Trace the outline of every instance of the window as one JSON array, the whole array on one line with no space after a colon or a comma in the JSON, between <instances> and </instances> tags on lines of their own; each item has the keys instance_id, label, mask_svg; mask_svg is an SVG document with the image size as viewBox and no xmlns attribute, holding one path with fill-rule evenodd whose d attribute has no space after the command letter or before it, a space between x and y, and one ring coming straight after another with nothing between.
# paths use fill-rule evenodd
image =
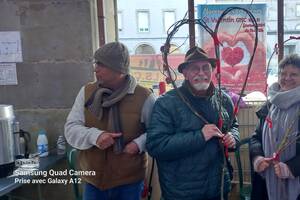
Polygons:
<instances>
[{"instance_id":1,"label":"window","mask_svg":"<svg viewBox=\"0 0 300 200\"><path fill-rule=\"evenodd\" d=\"M299 24L295 26L296 31L297 30L300 30L300 24Z\"/></svg>"},{"instance_id":2,"label":"window","mask_svg":"<svg viewBox=\"0 0 300 200\"><path fill-rule=\"evenodd\" d=\"M149 11L138 11L137 14L138 31L139 32L149 32Z\"/></svg>"},{"instance_id":3,"label":"window","mask_svg":"<svg viewBox=\"0 0 300 200\"><path fill-rule=\"evenodd\" d=\"M118 20L117 18L118 22L118 31L122 31L123 29L123 21L122 12L120 11L118 11Z\"/></svg>"},{"instance_id":4,"label":"window","mask_svg":"<svg viewBox=\"0 0 300 200\"><path fill-rule=\"evenodd\" d=\"M163 11L164 28L164 31L167 32L170 27L174 24L176 19L175 18L175 11Z\"/></svg>"},{"instance_id":5,"label":"window","mask_svg":"<svg viewBox=\"0 0 300 200\"><path fill-rule=\"evenodd\" d=\"M300 17L300 4L297 4L296 7L296 16L299 17Z\"/></svg>"},{"instance_id":6,"label":"window","mask_svg":"<svg viewBox=\"0 0 300 200\"><path fill-rule=\"evenodd\" d=\"M284 54L285 56L288 55L295 53L296 46L294 45L284 45Z\"/></svg>"},{"instance_id":7,"label":"window","mask_svg":"<svg viewBox=\"0 0 300 200\"><path fill-rule=\"evenodd\" d=\"M138 46L135 52L135 54L155 54L155 51L153 47L147 44L142 44Z\"/></svg>"},{"instance_id":8,"label":"window","mask_svg":"<svg viewBox=\"0 0 300 200\"><path fill-rule=\"evenodd\" d=\"M272 7L267 9L269 10L267 11L268 13L268 20L277 20L277 9L276 9Z\"/></svg>"}]
</instances>

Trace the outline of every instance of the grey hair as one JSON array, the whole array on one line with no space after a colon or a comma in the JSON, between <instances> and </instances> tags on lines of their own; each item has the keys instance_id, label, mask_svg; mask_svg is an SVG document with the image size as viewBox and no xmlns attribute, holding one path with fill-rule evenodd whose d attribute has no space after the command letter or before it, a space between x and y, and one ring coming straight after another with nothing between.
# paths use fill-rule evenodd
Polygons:
<instances>
[{"instance_id":1,"label":"grey hair","mask_svg":"<svg viewBox=\"0 0 300 200\"><path fill-rule=\"evenodd\" d=\"M297 54L292 54L285 57L285 58L281 60L278 66L279 70L280 71L288 65L292 65L298 68L300 68L300 56Z\"/></svg>"}]
</instances>

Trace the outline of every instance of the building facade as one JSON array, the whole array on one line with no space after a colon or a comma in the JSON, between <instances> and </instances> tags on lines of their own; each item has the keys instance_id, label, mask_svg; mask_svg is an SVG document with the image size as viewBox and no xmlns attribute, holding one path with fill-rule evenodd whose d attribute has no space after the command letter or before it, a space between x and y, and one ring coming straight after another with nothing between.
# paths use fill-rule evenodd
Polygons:
<instances>
[{"instance_id":1,"label":"building facade","mask_svg":"<svg viewBox=\"0 0 300 200\"><path fill-rule=\"evenodd\" d=\"M174 1L160 0L145 1L135 0L118 0L118 18L119 40L127 45L131 55L159 54L161 53L160 48L166 41L167 33L168 28L175 22L182 19L187 16L188 4L188 0L178 0ZM286 40L293 36L300 37L300 0L285 0L284 5L284 40ZM266 63L268 63L277 42L277 1L273 0L260 1L260 3L267 3L266 29L267 33L266 38ZM180 28L172 38L171 43L171 52L179 54L183 54L189 49L189 34L188 25L183 25ZM278 56L275 54L270 61L270 65L268 69L268 83L269 85L276 81L278 77ZM224 3L228 4L237 3L251 3L251 0L195 0L195 18L197 18L197 4L219 4ZM284 44L284 55L300 52L300 40L290 40ZM197 25L196 28L196 44L199 40L199 33Z\"/></svg>"},{"instance_id":2,"label":"building facade","mask_svg":"<svg viewBox=\"0 0 300 200\"><path fill-rule=\"evenodd\" d=\"M175 22L183 18L187 14L188 6L186 0L178 0L174 1L160 0L145 1L137 0L118 0L118 18L119 40L127 45L131 54L160 54L160 47L165 43L168 28ZM184 25L177 32L172 39L171 44L172 45L171 49L175 50L179 53L184 53L188 48L188 25Z\"/></svg>"},{"instance_id":3,"label":"building facade","mask_svg":"<svg viewBox=\"0 0 300 200\"><path fill-rule=\"evenodd\" d=\"M130 54L160 54L160 48L165 42L167 35L167 29L175 22L182 19L187 15L188 5L188 0L182 0L173 1L161 0L143 1L137 0L118 0L118 18L119 40L127 45L130 50ZM287 39L291 36L298 36L300 33L300 2L296 0L285 0L284 15L284 21L285 39ZM271 54L277 41L277 1L273 0L266 0L267 6L267 21L266 25L267 33L267 56L268 58ZM188 25L183 25L174 36L171 42L174 48L179 47L178 53L184 53L188 48ZM229 1L223 0L195 0L195 7L197 4L228 3L249 3L252 1L234 0ZM300 43L296 39L285 44L285 54L289 54L295 52L299 52L300 48ZM198 33L196 29L196 37Z\"/></svg>"}]
</instances>

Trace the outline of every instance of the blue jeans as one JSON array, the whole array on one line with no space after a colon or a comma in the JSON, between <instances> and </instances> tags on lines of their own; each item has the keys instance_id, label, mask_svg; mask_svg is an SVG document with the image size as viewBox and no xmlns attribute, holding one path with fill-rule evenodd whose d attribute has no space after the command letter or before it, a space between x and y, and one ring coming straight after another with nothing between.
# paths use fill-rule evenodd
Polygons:
<instances>
[{"instance_id":1,"label":"blue jeans","mask_svg":"<svg viewBox=\"0 0 300 200\"><path fill-rule=\"evenodd\" d=\"M140 200L141 198L141 194L143 190L144 185L143 181L140 181L135 183L126 185L119 186L109 189L105 190L101 190L92 185L88 183L86 183L84 189L83 200Z\"/></svg>"}]
</instances>

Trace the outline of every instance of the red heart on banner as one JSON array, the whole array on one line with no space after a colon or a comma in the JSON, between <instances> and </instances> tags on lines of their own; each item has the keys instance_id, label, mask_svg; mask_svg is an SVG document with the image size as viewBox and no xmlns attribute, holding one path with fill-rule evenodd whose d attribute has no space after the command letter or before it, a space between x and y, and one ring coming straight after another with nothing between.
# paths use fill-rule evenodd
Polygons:
<instances>
[{"instance_id":1,"label":"red heart on banner","mask_svg":"<svg viewBox=\"0 0 300 200\"><path fill-rule=\"evenodd\" d=\"M244 56L244 53L242 48L238 47L233 48L229 47L226 47L222 49L221 55L222 57L225 62L233 67L235 65L239 63L240 63Z\"/></svg>"}]
</instances>

